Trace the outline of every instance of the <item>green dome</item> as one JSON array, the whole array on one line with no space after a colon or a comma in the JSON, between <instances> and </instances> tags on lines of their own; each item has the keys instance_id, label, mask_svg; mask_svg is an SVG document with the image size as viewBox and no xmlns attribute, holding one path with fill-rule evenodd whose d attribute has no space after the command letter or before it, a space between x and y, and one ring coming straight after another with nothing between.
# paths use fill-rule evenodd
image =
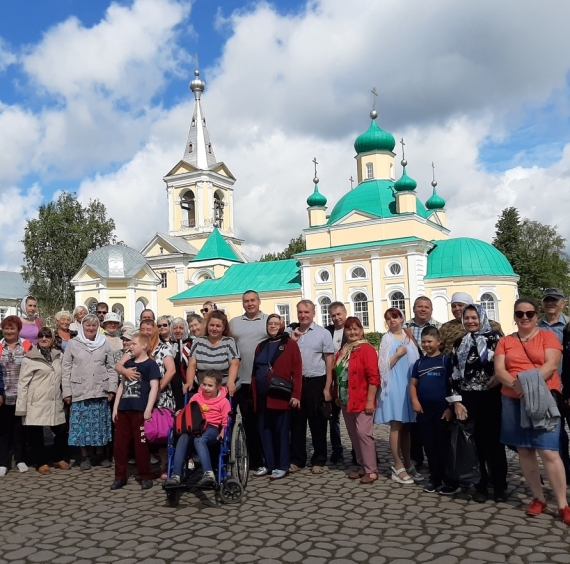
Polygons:
<instances>
[{"instance_id":1,"label":"green dome","mask_svg":"<svg viewBox=\"0 0 570 564\"><path fill-rule=\"evenodd\" d=\"M458 238L432 242L437 246L428 254L428 265L426 279L435 278L469 277L476 276L516 276L508 260L500 251L490 244L480 240L469 238Z\"/></svg>"},{"instance_id":2,"label":"green dome","mask_svg":"<svg viewBox=\"0 0 570 564\"><path fill-rule=\"evenodd\" d=\"M313 207L317 206L322 207L326 206L327 198L318 191L318 185L315 185L314 192L309 196L307 200L307 204L309 207Z\"/></svg>"},{"instance_id":3,"label":"green dome","mask_svg":"<svg viewBox=\"0 0 570 564\"><path fill-rule=\"evenodd\" d=\"M445 200L437 194L436 188L434 186L432 196L428 199L425 205L427 209L432 210L439 210L445 208Z\"/></svg>"},{"instance_id":4,"label":"green dome","mask_svg":"<svg viewBox=\"0 0 570 564\"><path fill-rule=\"evenodd\" d=\"M381 129L376 123L375 118L373 118L370 126L366 132L358 136L354 144L354 148L357 154L376 151L393 151L395 144L395 139L392 134Z\"/></svg>"},{"instance_id":5,"label":"green dome","mask_svg":"<svg viewBox=\"0 0 570 564\"><path fill-rule=\"evenodd\" d=\"M361 183L355 188L343 196L334 207L329 217L328 224L331 225L353 211L357 211L377 217L384 218L397 216L395 194L393 188L393 182L390 180L366 180ZM417 197L416 200L416 213L421 217L428 218L428 213L423 204Z\"/></svg>"},{"instance_id":6,"label":"green dome","mask_svg":"<svg viewBox=\"0 0 570 564\"><path fill-rule=\"evenodd\" d=\"M404 165L401 178L394 183L394 189L398 192L409 191L413 191L416 189L417 185L416 181L407 175L406 171L406 167Z\"/></svg>"}]
</instances>

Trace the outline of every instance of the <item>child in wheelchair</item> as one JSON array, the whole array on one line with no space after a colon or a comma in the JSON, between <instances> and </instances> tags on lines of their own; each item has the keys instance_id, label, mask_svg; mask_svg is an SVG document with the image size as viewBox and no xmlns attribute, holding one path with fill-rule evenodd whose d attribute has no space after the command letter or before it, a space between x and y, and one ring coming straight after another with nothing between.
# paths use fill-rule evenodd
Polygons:
<instances>
[{"instance_id":1,"label":"child in wheelchair","mask_svg":"<svg viewBox=\"0 0 570 564\"><path fill-rule=\"evenodd\" d=\"M194 437L187 433L181 434L176 445L172 467L171 478L166 482L166 486L175 486L180 484L188 453L190 454L189 468L193 467L193 457L196 456L201 464L204 472L197 485L201 487L215 487L216 481L210 455L209 447L222 440L231 408L226 389L222 385L222 372L215 370L208 370L203 373L198 392L191 397L190 403L197 402L201 409L206 423L205 431L199 436Z\"/></svg>"}]
</instances>

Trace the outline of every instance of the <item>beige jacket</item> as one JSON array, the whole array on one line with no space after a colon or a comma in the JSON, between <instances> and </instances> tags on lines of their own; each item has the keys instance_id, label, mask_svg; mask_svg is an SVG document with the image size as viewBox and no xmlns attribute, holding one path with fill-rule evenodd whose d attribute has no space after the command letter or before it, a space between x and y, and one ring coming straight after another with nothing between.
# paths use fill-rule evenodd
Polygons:
<instances>
[{"instance_id":1,"label":"beige jacket","mask_svg":"<svg viewBox=\"0 0 570 564\"><path fill-rule=\"evenodd\" d=\"M37 348L33 347L27 354L22 361L18 385L18 393L16 405L16 415L23 416L23 424L29 426L53 426L65 423L65 417L63 399L61 388L62 360L62 353L56 349L52 349L52 364L48 363Z\"/></svg>"},{"instance_id":2,"label":"beige jacket","mask_svg":"<svg viewBox=\"0 0 570 564\"><path fill-rule=\"evenodd\" d=\"M74 402L107 397L108 393L116 393L118 386L118 378L114 368L113 353L108 342L94 351L90 351L82 342L75 338L69 341L63 357L62 370L62 380L63 398L71 397Z\"/></svg>"}]
</instances>

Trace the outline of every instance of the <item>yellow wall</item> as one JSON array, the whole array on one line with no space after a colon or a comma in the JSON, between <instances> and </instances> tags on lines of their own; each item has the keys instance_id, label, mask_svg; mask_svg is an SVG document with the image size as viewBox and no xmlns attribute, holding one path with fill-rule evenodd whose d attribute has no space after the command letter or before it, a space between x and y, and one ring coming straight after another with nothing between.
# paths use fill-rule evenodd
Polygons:
<instances>
[{"instance_id":1,"label":"yellow wall","mask_svg":"<svg viewBox=\"0 0 570 564\"><path fill-rule=\"evenodd\" d=\"M368 179L367 170L367 163L372 163L373 167L373 177L376 179L395 179L394 160L395 154L386 152L387 153L378 153L362 154L357 157L357 173L358 183L360 183L364 180Z\"/></svg>"}]
</instances>

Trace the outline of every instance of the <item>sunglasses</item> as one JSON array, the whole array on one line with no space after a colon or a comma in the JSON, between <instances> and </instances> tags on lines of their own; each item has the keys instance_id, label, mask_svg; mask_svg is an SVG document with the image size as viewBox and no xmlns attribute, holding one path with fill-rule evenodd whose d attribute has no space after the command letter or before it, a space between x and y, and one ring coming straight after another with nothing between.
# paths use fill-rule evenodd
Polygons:
<instances>
[{"instance_id":1,"label":"sunglasses","mask_svg":"<svg viewBox=\"0 0 570 564\"><path fill-rule=\"evenodd\" d=\"M42 334L38 334L38 340L43 339L50 339L53 337L50 335Z\"/></svg>"},{"instance_id":2,"label":"sunglasses","mask_svg":"<svg viewBox=\"0 0 570 564\"><path fill-rule=\"evenodd\" d=\"M208 313L210 310L207 308L203 308L205 309L201 309L200 312L201 313Z\"/></svg>"},{"instance_id":3,"label":"sunglasses","mask_svg":"<svg viewBox=\"0 0 570 564\"><path fill-rule=\"evenodd\" d=\"M170 325L166 324L158 324L157 327L160 328L166 328Z\"/></svg>"},{"instance_id":4,"label":"sunglasses","mask_svg":"<svg viewBox=\"0 0 570 564\"><path fill-rule=\"evenodd\" d=\"M97 314L106 314L109 312L105 311L96 311Z\"/></svg>"},{"instance_id":5,"label":"sunglasses","mask_svg":"<svg viewBox=\"0 0 570 564\"><path fill-rule=\"evenodd\" d=\"M523 319L526 315L527 319L533 319L537 314L537 312L533 310L529 311L515 311L514 314L517 319Z\"/></svg>"}]
</instances>

